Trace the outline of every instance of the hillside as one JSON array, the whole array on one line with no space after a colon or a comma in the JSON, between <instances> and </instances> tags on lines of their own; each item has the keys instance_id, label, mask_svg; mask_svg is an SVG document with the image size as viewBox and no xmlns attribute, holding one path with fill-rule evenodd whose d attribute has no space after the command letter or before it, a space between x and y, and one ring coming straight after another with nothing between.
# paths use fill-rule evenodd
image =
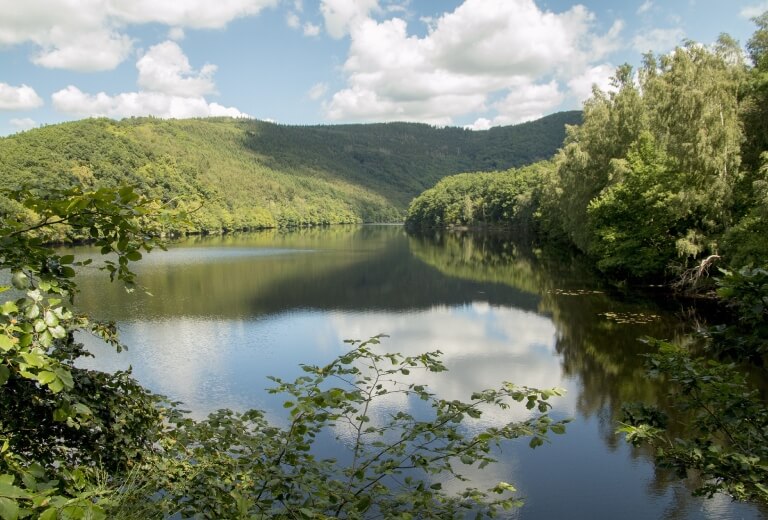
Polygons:
<instances>
[{"instance_id":1,"label":"hillside","mask_svg":"<svg viewBox=\"0 0 768 520\"><path fill-rule=\"evenodd\" d=\"M131 183L150 196L188 208L203 207L192 214L193 227L202 231L332 223L400 220L410 199L446 176L465 171L485 171L519 166L552 156L564 141L565 124L579 124L581 112L564 112L523 124L476 132L458 128L435 128L428 125L407 123L319 126L286 126L261 121L220 118L189 120L162 120L151 118L135 118L122 120L92 119L49 126L0 139L0 182L5 186L62 187L81 185L88 188Z\"/></svg>"}]
</instances>

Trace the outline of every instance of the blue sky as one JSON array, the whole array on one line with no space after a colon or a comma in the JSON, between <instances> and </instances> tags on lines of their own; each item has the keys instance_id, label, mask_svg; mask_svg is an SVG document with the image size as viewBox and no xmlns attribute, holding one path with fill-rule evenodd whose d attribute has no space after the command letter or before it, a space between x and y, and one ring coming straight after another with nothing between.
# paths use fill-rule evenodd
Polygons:
<instances>
[{"instance_id":1,"label":"blue sky","mask_svg":"<svg viewBox=\"0 0 768 520\"><path fill-rule=\"evenodd\" d=\"M0 0L0 136L40 125L98 115L117 118L151 114L160 117L246 116L289 124L305 124L404 120L481 129L533 119L553 112L580 107L593 83L606 88L612 71L621 63L638 64L643 51L667 52L686 38L710 45L724 31L744 44L754 29L749 18L768 9L768 0L638 0L625 2L587 0L579 4L561 0Z\"/></svg>"}]
</instances>

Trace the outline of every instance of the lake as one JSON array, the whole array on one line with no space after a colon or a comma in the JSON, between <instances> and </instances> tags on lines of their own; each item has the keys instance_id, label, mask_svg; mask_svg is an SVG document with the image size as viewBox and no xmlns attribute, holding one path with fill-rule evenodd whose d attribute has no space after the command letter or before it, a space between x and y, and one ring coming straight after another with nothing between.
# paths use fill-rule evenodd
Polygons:
<instances>
[{"instance_id":1,"label":"lake","mask_svg":"<svg viewBox=\"0 0 768 520\"><path fill-rule=\"evenodd\" d=\"M299 363L325 364L346 350L345 339L366 339L381 332L388 335L381 348L409 355L439 349L450 372L423 376L422 381L444 399L468 399L472 392L506 381L536 387L563 387L568 394L553 401L553 416L574 418L564 436L551 435L551 442L532 451L524 439L504 446L499 464L468 474L478 488L504 481L514 483L526 504L510 516L523 519L599 518L760 519L764 512L721 496L708 500L692 497L688 486L654 467L649 453L630 447L614 431L623 401L665 402L666 391L644 373L641 336L678 339L689 332L690 303L615 290L590 273L583 260L514 243L498 235L444 233L428 237L409 237L401 226L336 226L327 228L186 239L146 256L136 267L139 282L147 289L129 294L96 269L83 268L77 306L99 318L116 321L129 350L118 355L91 338L83 338L96 358L81 364L106 371L132 367L134 376L148 388L182 402L196 418L223 407L239 410L262 408L278 424L286 417L279 398L266 394L268 374L287 379L300 375ZM485 425L528 416L522 407L483 418ZM463 483L443 482L444 489L463 489ZM84 246L75 250L79 256L96 253Z\"/></svg>"}]
</instances>

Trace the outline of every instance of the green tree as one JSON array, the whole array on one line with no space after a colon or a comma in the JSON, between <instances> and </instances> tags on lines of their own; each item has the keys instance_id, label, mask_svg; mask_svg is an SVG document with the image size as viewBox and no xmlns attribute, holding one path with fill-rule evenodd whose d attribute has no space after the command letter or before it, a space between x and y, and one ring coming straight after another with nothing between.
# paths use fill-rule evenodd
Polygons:
<instances>
[{"instance_id":1,"label":"green tree","mask_svg":"<svg viewBox=\"0 0 768 520\"><path fill-rule=\"evenodd\" d=\"M743 269L738 272L726 272L720 283L719 295L733 313L733 321L728 324L710 328L707 332L708 350L721 359L694 355L688 348L657 340L648 340L658 351L648 358L649 374L667 381L680 424L670 424L667 416L654 407L640 404L626 405L624 423L619 429L632 444L652 446L661 465L675 470L680 478L684 478L694 471L703 481L695 493L712 497L716 492L724 492L739 500L752 501L768 504L768 408L759 390L746 374L749 367L757 371L759 380L765 376L764 355L768 350L768 271L761 269ZM685 432L681 435L670 434L675 430Z\"/></svg>"},{"instance_id":2,"label":"green tree","mask_svg":"<svg viewBox=\"0 0 768 520\"><path fill-rule=\"evenodd\" d=\"M91 264L57 252L48 243L50 236L88 237L106 256L101 268L132 291L136 283L129 265L160 244L151 227L166 215L153 201L137 195L132 188L107 189L85 192L77 188L58 192L5 192L28 212L6 213L0 225L0 267L10 272L18 297L0 305L0 519L36 517L45 519L164 518L180 513L185 517L222 518L462 518L467 510L486 518L520 504L511 485L502 481L486 491L470 487L457 495L442 491L440 477L462 478L461 467L494 463L494 449L503 441L529 436L531 448L544 444L548 433L564 433L566 421L549 418L550 399L563 393L560 389L540 390L508 384L474 393L466 402L441 400L418 382L419 371L444 371L437 352L408 357L374 351L379 338L354 343L348 352L326 366L304 366L305 375L289 383L276 378L273 392L287 395L288 426L271 425L260 410L239 414L224 409L199 422L185 417L173 404L143 388L127 372L107 373L77 368L75 361L88 354L76 335L89 332L122 350L114 323L96 323L74 309L77 270ZM529 419L478 429L465 427L490 408L506 409L519 402L532 412ZM432 413L422 418L402 411L374 423L372 415L377 403L393 395L424 404ZM352 432L347 455L338 461L323 458L314 447L317 440L345 432Z\"/></svg>"},{"instance_id":3,"label":"green tree","mask_svg":"<svg viewBox=\"0 0 768 520\"><path fill-rule=\"evenodd\" d=\"M588 207L589 227L592 231L593 240L588 249L598 258L597 266L605 272L641 277L662 272L675 254L675 244L668 238L679 234L681 229L685 229L685 213L680 211L679 190L679 180L668 156L658 147L652 134L646 130L631 148L625 160L613 161L612 184L591 201Z\"/></svg>"}]
</instances>

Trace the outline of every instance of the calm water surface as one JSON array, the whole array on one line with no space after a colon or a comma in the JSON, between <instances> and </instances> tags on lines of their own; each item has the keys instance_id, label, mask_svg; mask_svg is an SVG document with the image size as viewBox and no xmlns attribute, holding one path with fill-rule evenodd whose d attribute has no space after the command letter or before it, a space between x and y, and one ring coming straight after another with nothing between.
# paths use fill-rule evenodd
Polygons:
<instances>
[{"instance_id":1,"label":"calm water surface","mask_svg":"<svg viewBox=\"0 0 768 520\"><path fill-rule=\"evenodd\" d=\"M240 410L263 408L276 423L284 420L280 399L266 394L269 374L287 379L299 375L298 363L326 363L346 350L343 339L364 339L382 332L391 336L381 347L407 354L439 349L450 372L420 376L443 399L468 399L472 392L508 380L520 385L566 388L567 395L554 401L554 417L574 417L565 436L552 436L551 443L532 451L525 441L506 445L498 465L470 474L476 487L490 486L502 480L514 483L526 504L511 516L524 519L601 518L761 519L757 508L732 503L726 496L708 500L693 498L684 484L655 469L647 453L632 448L613 433L622 401L664 402L665 390L646 377L640 356L645 346L636 339L645 335L673 339L685 333L685 306L677 302L615 293L587 273L577 260L519 247L498 237L447 234L428 238L409 237L399 226L360 226L195 239L174 244L168 251L149 254L135 269L151 296L139 291L128 295L95 270L85 270L78 305L101 318L116 320L129 351L118 355L91 339L85 340L97 357L86 366L112 371L132 366L136 378L150 389L181 401L197 417L222 407ZM527 417L525 409L514 409L508 414L484 417L484 425ZM462 483L444 481L444 488L464 489ZM384 408L408 407L408 402L388 402ZM79 255L92 254L88 248L78 248Z\"/></svg>"}]
</instances>

